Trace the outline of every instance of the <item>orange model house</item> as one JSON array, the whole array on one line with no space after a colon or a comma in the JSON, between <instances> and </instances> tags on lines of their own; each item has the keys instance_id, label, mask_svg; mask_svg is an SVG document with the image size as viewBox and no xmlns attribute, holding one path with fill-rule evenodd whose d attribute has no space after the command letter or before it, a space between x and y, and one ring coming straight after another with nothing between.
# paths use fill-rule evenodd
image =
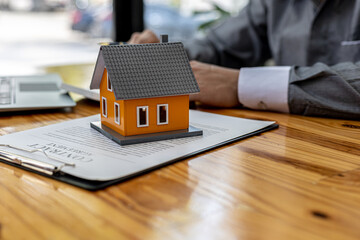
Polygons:
<instances>
[{"instance_id":1,"label":"orange model house","mask_svg":"<svg viewBox=\"0 0 360 240\"><path fill-rule=\"evenodd\" d=\"M128 45L115 45L101 46L90 87L92 89L100 89L100 100L101 122L90 123L92 127L122 145L136 143L154 141L175 138L202 135L202 130L189 126L189 94L199 92L199 88L192 71L183 44L179 42L167 43Z\"/></svg>"}]
</instances>

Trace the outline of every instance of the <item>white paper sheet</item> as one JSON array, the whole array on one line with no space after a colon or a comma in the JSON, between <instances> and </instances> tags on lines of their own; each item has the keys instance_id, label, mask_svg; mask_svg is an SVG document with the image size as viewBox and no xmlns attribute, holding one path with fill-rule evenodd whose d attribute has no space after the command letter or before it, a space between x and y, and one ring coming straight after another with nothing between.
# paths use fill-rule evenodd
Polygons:
<instances>
[{"instance_id":1,"label":"white paper sheet","mask_svg":"<svg viewBox=\"0 0 360 240\"><path fill-rule=\"evenodd\" d=\"M192 154L212 147L228 141L264 128L275 123L270 121L259 121L232 117L190 110L190 124L203 130L204 136L199 136L131 145L121 146L109 139L90 127L90 122L99 120L99 115L78 119L43 127L7 135L0 137L0 144L7 144L27 149L42 149L50 156L68 163L75 163L75 167L65 166L62 171L84 179L105 181L125 177L136 173ZM59 166L62 165L47 158L41 153L29 153L4 147L0 147L1 149L44 162Z\"/></svg>"}]
</instances>

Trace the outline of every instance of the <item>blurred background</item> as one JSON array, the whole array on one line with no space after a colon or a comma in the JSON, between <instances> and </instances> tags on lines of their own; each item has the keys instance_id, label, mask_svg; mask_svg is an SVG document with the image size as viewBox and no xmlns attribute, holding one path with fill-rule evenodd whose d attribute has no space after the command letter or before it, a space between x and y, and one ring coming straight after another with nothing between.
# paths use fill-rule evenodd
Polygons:
<instances>
[{"instance_id":1,"label":"blurred background","mask_svg":"<svg viewBox=\"0 0 360 240\"><path fill-rule=\"evenodd\" d=\"M0 0L0 75L23 75L48 72L59 72L66 82L70 78L90 78L99 48L98 42L110 42L114 40L113 18L118 20L120 18L114 18L113 0ZM204 34L209 27L221 20L235 14L246 5L249 0L144 0L142 12L143 27L153 30L156 34L167 33L170 41L180 41ZM123 20L116 31L120 31L127 26L128 22ZM140 14L138 10L132 14ZM121 11L116 17L121 17Z\"/></svg>"}]
</instances>

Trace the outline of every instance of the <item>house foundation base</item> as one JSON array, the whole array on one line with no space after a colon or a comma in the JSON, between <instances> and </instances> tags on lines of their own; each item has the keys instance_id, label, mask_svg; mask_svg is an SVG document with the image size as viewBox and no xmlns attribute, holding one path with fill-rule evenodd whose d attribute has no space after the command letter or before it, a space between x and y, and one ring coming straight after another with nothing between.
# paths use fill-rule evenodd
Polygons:
<instances>
[{"instance_id":1,"label":"house foundation base","mask_svg":"<svg viewBox=\"0 0 360 240\"><path fill-rule=\"evenodd\" d=\"M102 125L100 121L95 122L91 122L90 124L92 128L98 131L107 137L121 145L127 145L141 143L156 141L172 139L188 137L197 136L203 135L203 131L200 129L191 126L187 129L181 130L169 131L156 133L136 135L130 136L124 136L108 127L104 125Z\"/></svg>"}]
</instances>

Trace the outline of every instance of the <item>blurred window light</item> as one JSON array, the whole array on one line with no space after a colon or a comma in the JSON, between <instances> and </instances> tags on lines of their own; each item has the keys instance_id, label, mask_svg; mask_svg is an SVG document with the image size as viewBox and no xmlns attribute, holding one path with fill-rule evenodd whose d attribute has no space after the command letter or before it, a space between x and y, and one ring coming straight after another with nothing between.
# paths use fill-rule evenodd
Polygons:
<instances>
[{"instance_id":1,"label":"blurred window light","mask_svg":"<svg viewBox=\"0 0 360 240\"><path fill-rule=\"evenodd\" d=\"M96 59L100 42L110 42L113 35L113 0L0 0L0 75L16 75L21 73L30 74L38 71L46 66L64 64L93 63ZM144 21L145 27L152 30L158 35L164 33L169 34L169 41L182 41L203 34L206 30L201 28L204 24L220 17L219 13L214 10L214 3L217 4L231 15L234 14L246 4L248 0L144 0ZM204 12L201 14L193 14L197 12Z\"/></svg>"},{"instance_id":2,"label":"blurred window light","mask_svg":"<svg viewBox=\"0 0 360 240\"><path fill-rule=\"evenodd\" d=\"M76 0L75 3L76 7L79 9L86 9L89 5L89 1L87 0Z\"/></svg>"},{"instance_id":3,"label":"blurred window light","mask_svg":"<svg viewBox=\"0 0 360 240\"><path fill-rule=\"evenodd\" d=\"M207 29L217 22L222 20L229 16L234 15L248 3L248 0L144 0L145 9L144 14L145 27L153 31L158 35L162 33L166 33L169 35L170 41L182 41L205 33Z\"/></svg>"}]
</instances>

